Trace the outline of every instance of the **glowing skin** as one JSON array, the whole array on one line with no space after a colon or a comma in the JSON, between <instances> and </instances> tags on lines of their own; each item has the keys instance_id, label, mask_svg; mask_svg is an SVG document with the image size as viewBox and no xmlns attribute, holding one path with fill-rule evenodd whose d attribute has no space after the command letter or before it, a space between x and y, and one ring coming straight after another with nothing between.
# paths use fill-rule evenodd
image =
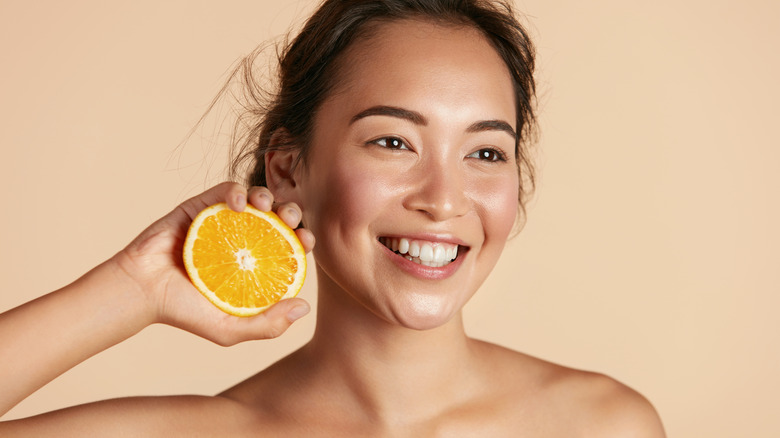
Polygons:
<instances>
[{"instance_id":1,"label":"glowing skin","mask_svg":"<svg viewBox=\"0 0 780 438\"><path fill-rule=\"evenodd\" d=\"M437 26L428 22L401 21L379 25L346 53L336 89L317 112L311 152L304 167L291 172L296 151L269 151L265 158L270 191L224 183L190 199L148 228L122 251L70 285L0 315L0 415L47 382L81 362L156 323L170 324L223 345L278 336L309 309L301 298L281 301L256 318L237 318L224 314L195 291L177 263L182 253L174 250L198 210L222 200L239 211L248 203L267 211L277 201L279 214L293 228L302 220L316 236L318 295L317 326L310 342L257 374L215 396L132 397L90 403L38 416L0 423L0 436L91 436L98 430L107 436L425 436L664 437L663 428L652 406L638 393L603 375L569 369L466 336L460 310L492 269L514 224L517 207L518 176L514 160L514 105L508 72L490 45L473 29ZM297 232L307 249L315 244L306 227ZM248 255L238 251L237 259L250 266Z\"/></svg>"},{"instance_id":2,"label":"glowing skin","mask_svg":"<svg viewBox=\"0 0 780 438\"><path fill-rule=\"evenodd\" d=\"M505 64L484 38L472 29L415 22L399 22L378 27L370 38L355 43L347 52L340 84L316 114L313 141L305 166L297 171L293 199L302 206L305 222L317 238L315 252L320 280L320 294L339 294L349 296L386 321L420 329L436 327L452 320L494 267L514 223L518 209L518 180L514 148L515 107L510 76ZM455 261L426 266L394 252L393 241L419 259L443 259L455 253Z\"/></svg>"}]
</instances>

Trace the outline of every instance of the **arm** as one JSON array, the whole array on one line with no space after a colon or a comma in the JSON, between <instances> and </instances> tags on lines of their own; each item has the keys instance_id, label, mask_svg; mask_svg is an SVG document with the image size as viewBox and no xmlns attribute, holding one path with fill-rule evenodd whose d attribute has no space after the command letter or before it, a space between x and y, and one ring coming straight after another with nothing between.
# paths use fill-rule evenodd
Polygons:
<instances>
[{"instance_id":1,"label":"arm","mask_svg":"<svg viewBox=\"0 0 780 438\"><path fill-rule=\"evenodd\" d=\"M130 283L123 279L124 275L112 259L94 269L70 285L0 315L0 380L0 414L4 414L19 402L56 377L91 356L134 335L153 321L150 305L141 294L136 293Z\"/></svg>"},{"instance_id":2,"label":"arm","mask_svg":"<svg viewBox=\"0 0 780 438\"><path fill-rule=\"evenodd\" d=\"M216 202L225 201L235 210L242 211L248 201L264 211L271 208L271 196L267 189L254 188L248 192L237 184L225 183L187 201L148 228L123 250L70 285L0 315L0 388L0 416L4 414L19 402L56 377L86 359L134 335L150 324L163 323L178 327L223 345L231 345L245 340L275 337L284 332L294 320L308 311L308 304L299 298L284 300L257 317L239 318L223 313L202 297L191 285L181 262L181 248L189 224L200 210ZM289 225L296 226L301 218L298 206L288 204L281 207L278 212ZM308 252L313 245L313 238L309 232L299 229L298 234Z\"/></svg>"}]
</instances>

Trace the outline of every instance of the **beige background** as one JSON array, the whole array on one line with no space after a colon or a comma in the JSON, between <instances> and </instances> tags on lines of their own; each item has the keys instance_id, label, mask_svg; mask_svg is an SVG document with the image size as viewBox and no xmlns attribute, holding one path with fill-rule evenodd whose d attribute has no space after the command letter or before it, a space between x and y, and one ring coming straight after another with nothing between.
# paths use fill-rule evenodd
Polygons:
<instances>
[{"instance_id":1,"label":"beige background","mask_svg":"<svg viewBox=\"0 0 780 438\"><path fill-rule=\"evenodd\" d=\"M780 2L765 0L628 2L620 0L520 0L517 5L529 14L539 51L541 180L526 229L510 243L501 264L465 311L471 334L566 365L606 372L636 388L654 402L672 437L780 437L777 395L780 391L780 324L774 315L780 307L780 209L779 142ZM8 309L63 285L117 251L149 223L204 186L220 180L224 161L218 124L208 125L181 149L176 148L220 86L231 63L263 41L281 33L313 6L307 1L166 1L107 2L85 0L66 2L0 1L0 107L1 279L0 309ZM312 332L314 318L308 316L281 339L224 349L169 327L152 327L67 373L12 410L9 419L96 399L139 394L213 393L253 373L302 344ZM315 301L311 281L301 295Z\"/></svg>"}]
</instances>

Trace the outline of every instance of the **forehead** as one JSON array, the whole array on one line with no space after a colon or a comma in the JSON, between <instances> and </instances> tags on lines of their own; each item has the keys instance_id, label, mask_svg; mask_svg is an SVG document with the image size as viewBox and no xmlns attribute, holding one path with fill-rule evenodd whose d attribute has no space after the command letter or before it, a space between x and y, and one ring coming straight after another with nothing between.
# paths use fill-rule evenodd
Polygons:
<instances>
[{"instance_id":1,"label":"forehead","mask_svg":"<svg viewBox=\"0 0 780 438\"><path fill-rule=\"evenodd\" d=\"M414 106L414 110L425 111L424 103L441 106L467 107L489 113L482 117L506 119L514 125L515 101L510 73L503 60L483 34L473 27L462 25L445 25L423 20L400 20L396 21L367 23L364 34L343 53L337 69L335 85L328 101L338 101L338 107L355 111L374 105Z\"/></svg>"}]
</instances>

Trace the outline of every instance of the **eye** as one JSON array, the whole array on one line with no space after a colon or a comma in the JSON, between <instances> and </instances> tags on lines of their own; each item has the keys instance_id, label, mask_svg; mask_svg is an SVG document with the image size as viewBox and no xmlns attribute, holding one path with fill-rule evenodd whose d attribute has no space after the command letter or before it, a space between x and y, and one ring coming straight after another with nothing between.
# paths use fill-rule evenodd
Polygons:
<instances>
[{"instance_id":1,"label":"eye","mask_svg":"<svg viewBox=\"0 0 780 438\"><path fill-rule=\"evenodd\" d=\"M476 151L468 155L467 158L475 158L483 161L494 162L503 162L507 160L505 154L501 151L496 149L490 148L484 148Z\"/></svg>"},{"instance_id":2,"label":"eye","mask_svg":"<svg viewBox=\"0 0 780 438\"><path fill-rule=\"evenodd\" d=\"M367 143L371 144L375 144L381 147L393 150L410 150L410 148L405 142L405 141L397 137L382 137L371 141Z\"/></svg>"}]
</instances>

